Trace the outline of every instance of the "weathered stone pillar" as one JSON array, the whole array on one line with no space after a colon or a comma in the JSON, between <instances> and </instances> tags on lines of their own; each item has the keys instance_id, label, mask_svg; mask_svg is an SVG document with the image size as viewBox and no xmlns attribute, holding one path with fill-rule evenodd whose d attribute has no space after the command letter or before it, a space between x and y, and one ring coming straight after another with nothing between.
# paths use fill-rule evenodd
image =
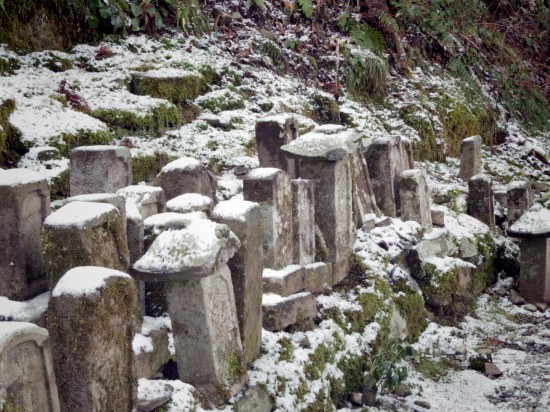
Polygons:
<instances>
[{"instance_id":1,"label":"weathered stone pillar","mask_svg":"<svg viewBox=\"0 0 550 412\"><path fill-rule=\"evenodd\" d=\"M411 169L403 172L400 177L401 216L403 221L412 220L417 222L428 232L432 230L431 205L429 192L425 172L418 169Z\"/></svg>"},{"instance_id":2,"label":"weathered stone pillar","mask_svg":"<svg viewBox=\"0 0 550 412\"><path fill-rule=\"evenodd\" d=\"M468 198L468 214L488 225L492 230L495 224L492 185L492 179L489 175L480 174L472 177L468 182L469 191Z\"/></svg>"},{"instance_id":3,"label":"weathered stone pillar","mask_svg":"<svg viewBox=\"0 0 550 412\"><path fill-rule=\"evenodd\" d=\"M271 167L280 169L286 171L292 179L298 176L299 163L294 159L287 159L281 150L281 146L289 143L298 137L298 123L296 119L293 115L285 114L269 116L260 119L256 122L255 131L260 167Z\"/></svg>"},{"instance_id":4,"label":"weathered stone pillar","mask_svg":"<svg viewBox=\"0 0 550 412\"><path fill-rule=\"evenodd\" d=\"M315 220L322 233L328 249L328 261L333 263L333 284L338 283L347 276L350 266L351 251L355 236L355 226L353 221L352 202L352 177L350 165L350 156L357 152L360 137L349 131L337 127L334 134L327 126L302 136L282 148L289 157L299 159L301 163L301 177L315 181Z\"/></svg>"},{"instance_id":5,"label":"weathered stone pillar","mask_svg":"<svg viewBox=\"0 0 550 412\"><path fill-rule=\"evenodd\" d=\"M0 295L13 300L24 300L29 299L47 290L47 280L44 274L44 268L42 256L40 252L41 247L40 233L44 219L50 214L50 192L46 178L37 172L24 169L0 170Z\"/></svg>"},{"instance_id":6,"label":"weathered stone pillar","mask_svg":"<svg viewBox=\"0 0 550 412\"><path fill-rule=\"evenodd\" d=\"M199 161L195 159L187 157L182 157L164 166L156 179L156 184L164 189L166 200L170 200L180 195L187 193L198 193L210 197L215 203L216 199L216 185L214 180L204 165Z\"/></svg>"},{"instance_id":7,"label":"weathered stone pillar","mask_svg":"<svg viewBox=\"0 0 550 412\"><path fill-rule=\"evenodd\" d=\"M110 193L96 193L94 194L79 195L67 198L62 201L62 205L61 207L69 203L78 201L83 202L106 203L110 204L116 207L119 211L121 215L123 222L125 232L126 230L126 222L127 218L126 213L126 199L118 194Z\"/></svg>"},{"instance_id":8,"label":"weathered stone pillar","mask_svg":"<svg viewBox=\"0 0 550 412\"><path fill-rule=\"evenodd\" d=\"M509 226L516 222L523 214L528 209L532 206L532 198L530 184L529 182L519 181L515 181L507 184L507 199L508 215L507 220Z\"/></svg>"},{"instance_id":9,"label":"weathered stone pillar","mask_svg":"<svg viewBox=\"0 0 550 412\"><path fill-rule=\"evenodd\" d=\"M294 253L293 263L302 264L314 263L315 255L315 200L314 191L315 183L313 180L299 179L294 179L292 182L293 233Z\"/></svg>"},{"instance_id":10,"label":"weathered stone pillar","mask_svg":"<svg viewBox=\"0 0 550 412\"><path fill-rule=\"evenodd\" d=\"M365 216L370 214L381 215L377 205L365 157L364 149L361 147L359 151L350 157L351 166L353 181L353 209L354 221L358 229L365 224Z\"/></svg>"},{"instance_id":11,"label":"weathered stone pillar","mask_svg":"<svg viewBox=\"0 0 550 412\"><path fill-rule=\"evenodd\" d=\"M405 138L402 138L401 141L402 158L403 164L403 170L407 170L412 169L414 168L413 147L412 143L409 139Z\"/></svg>"},{"instance_id":12,"label":"weathered stone pillar","mask_svg":"<svg viewBox=\"0 0 550 412\"><path fill-rule=\"evenodd\" d=\"M520 286L521 296L530 302L537 303L550 303L550 211L541 207L539 204L531 208L516 221L509 229L508 233L512 236L521 237L520 248Z\"/></svg>"},{"instance_id":13,"label":"weathered stone pillar","mask_svg":"<svg viewBox=\"0 0 550 412\"><path fill-rule=\"evenodd\" d=\"M168 212L184 213L199 212L204 212L210 215L214 206L214 202L210 197L206 196L196 193L187 193L182 195L178 196L171 200L167 202L166 207Z\"/></svg>"},{"instance_id":14,"label":"weathered stone pillar","mask_svg":"<svg viewBox=\"0 0 550 412\"><path fill-rule=\"evenodd\" d=\"M237 312L230 271L226 263L240 247L239 241L226 225L217 224L208 220L197 220L185 229L165 231L157 237L147 252L133 267L133 275L143 281L150 282L154 281L165 282L169 313L172 320L172 327L180 379L203 391L209 400L217 404L223 404L243 387L245 375Z\"/></svg>"},{"instance_id":15,"label":"weathered stone pillar","mask_svg":"<svg viewBox=\"0 0 550 412\"><path fill-rule=\"evenodd\" d=\"M143 220L155 214L166 212L166 198L163 189L155 186L139 185L131 185L123 188L117 191L117 194L125 198L127 207L128 208L132 205L136 207Z\"/></svg>"},{"instance_id":16,"label":"weathered stone pillar","mask_svg":"<svg viewBox=\"0 0 550 412\"><path fill-rule=\"evenodd\" d=\"M57 388L53 366L50 340L47 330L30 323L18 322L0 322L0 403L3 411L48 412L60 412Z\"/></svg>"},{"instance_id":17,"label":"weathered stone pillar","mask_svg":"<svg viewBox=\"0 0 550 412\"><path fill-rule=\"evenodd\" d=\"M481 154L482 140L480 136L474 136L465 139L461 142L460 161L460 178L467 183L472 177L481 173Z\"/></svg>"},{"instance_id":18,"label":"weathered stone pillar","mask_svg":"<svg viewBox=\"0 0 550 412\"><path fill-rule=\"evenodd\" d=\"M287 173L279 169L271 168L257 168L248 173L243 182L243 195L245 200L258 203L261 208L264 227L263 256L263 266L275 269L284 267L292 263L293 255L293 245L292 188L291 181Z\"/></svg>"},{"instance_id":19,"label":"weathered stone pillar","mask_svg":"<svg viewBox=\"0 0 550 412\"><path fill-rule=\"evenodd\" d=\"M132 159L130 150L126 147L118 146L99 145L97 146L82 146L72 150L70 154L70 192L72 196L95 193L114 193L119 189L131 184L132 180Z\"/></svg>"},{"instance_id":20,"label":"weathered stone pillar","mask_svg":"<svg viewBox=\"0 0 550 412\"><path fill-rule=\"evenodd\" d=\"M400 208L399 185L399 177L404 169L401 145L401 138L398 136L389 136L382 138L378 138L371 141L367 147L365 155L372 185L378 207L383 214L392 217L396 217Z\"/></svg>"},{"instance_id":21,"label":"weathered stone pillar","mask_svg":"<svg viewBox=\"0 0 550 412\"><path fill-rule=\"evenodd\" d=\"M86 202L71 202L50 215L45 221L42 231L42 249L49 286L51 291L60 278L69 270L78 266L101 266L124 271L128 269L129 259L126 236L123 227L122 218L117 208L110 204Z\"/></svg>"},{"instance_id":22,"label":"weathered stone pillar","mask_svg":"<svg viewBox=\"0 0 550 412\"><path fill-rule=\"evenodd\" d=\"M241 246L232 258L228 261L234 291L245 365L250 364L258 354L261 346L262 320L262 276L263 266L262 262L264 237L261 208L258 204L246 201L232 200L219 203L213 211L213 219L228 226L240 240Z\"/></svg>"},{"instance_id":23,"label":"weathered stone pillar","mask_svg":"<svg viewBox=\"0 0 550 412\"><path fill-rule=\"evenodd\" d=\"M51 333L54 367L58 385L61 410L69 412L112 411L133 411L137 406L137 380L134 364L134 355L132 343L137 327L136 313L137 293L133 279L127 274L111 269L100 267L89 266L74 268L64 275L53 290L48 309L49 328Z\"/></svg>"}]
</instances>

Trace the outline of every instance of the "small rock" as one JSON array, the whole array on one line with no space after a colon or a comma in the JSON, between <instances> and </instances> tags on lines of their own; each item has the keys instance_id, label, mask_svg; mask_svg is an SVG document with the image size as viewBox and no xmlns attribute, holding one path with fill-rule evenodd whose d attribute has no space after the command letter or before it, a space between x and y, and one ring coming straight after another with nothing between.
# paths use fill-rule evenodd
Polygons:
<instances>
[{"instance_id":1,"label":"small rock","mask_svg":"<svg viewBox=\"0 0 550 412\"><path fill-rule=\"evenodd\" d=\"M138 410L141 412L150 412L163 405L169 401L174 390L172 386L166 383L158 381L157 383L155 380L154 386L154 390L145 394L145 397L141 399L138 398Z\"/></svg>"},{"instance_id":2,"label":"small rock","mask_svg":"<svg viewBox=\"0 0 550 412\"><path fill-rule=\"evenodd\" d=\"M491 356L492 354L492 350L487 348L480 348L475 351L481 355L487 356Z\"/></svg>"},{"instance_id":3,"label":"small rock","mask_svg":"<svg viewBox=\"0 0 550 412\"><path fill-rule=\"evenodd\" d=\"M436 318L434 313L431 311L427 310L426 313L426 315L429 321L434 321L435 317Z\"/></svg>"},{"instance_id":4,"label":"small rock","mask_svg":"<svg viewBox=\"0 0 550 412\"><path fill-rule=\"evenodd\" d=\"M431 404L428 402L424 400L415 400L414 403L416 405L426 409L431 409Z\"/></svg>"},{"instance_id":5,"label":"small rock","mask_svg":"<svg viewBox=\"0 0 550 412\"><path fill-rule=\"evenodd\" d=\"M311 345L308 337L306 336L308 335L304 335L298 342L299 346L305 349L310 348Z\"/></svg>"},{"instance_id":6,"label":"small rock","mask_svg":"<svg viewBox=\"0 0 550 412\"><path fill-rule=\"evenodd\" d=\"M349 399L353 406L362 406L362 394L358 392L355 392L351 394Z\"/></svg>"},{"instance_id":7,"label":"small rock","mask_svg":"<svg viewBox=\"0 0 550 412\"><path fill-rule=\"evenodd\" d=\"M456 348L455 352L458 354L462 354L463 355L467 353L467 349L464 345L460 345Z\"/></svg>"},{"instance_id":8,"label":"small rock","mask_svg":"<svg viewBox=\"0 0 550 412\"><path fill-rule=\"evenodd\" d=\"M532 304L527 304L523 306L524 309L531 312L537 312L537 310L538 310L536 306Z\"/></svg>"},{"instance_id":9,"label":"small rock","mask_svg":"<svg viewBox=\"0 0 550 412\"><path fill-rule=\"evenodd\" d=\"M412 391L410 387L406 384L405 383L401 383L394 391L397 396L402 397L406 397L412 395Z\"/></svg>"},{"instance_id":10,"label":"small rock","mask_svg":"<svg viewBox=\"0 0 550 412\"><path fill-rule=\"evenodd\" d=\"M245 175L250 171L250 169L244 166L236 166L233 171L236 176L240 176Z\"/></svg>"},{"instance_id":11,"label":"small rock","mask_svg":"<svg viewBox=\"0 0 550 412\"><path fill-rule=\"evenodd\" d=\"M489 294L487 295L492 295L493 293L492 289L488 287L486 289L485 287L484 293Z\"/></svg>"},{"instance_id":12,"label":"small rock","mask_svg":"<svg viewBox=\"0 0 550 412\"><path fill-rule=\"evenodd\" d=\"M536 308L542 312L544 312L548 309L548 305L545 303L535 303Z\"/></svg>"},{"instance_id":13,"label":"small rock","mask_svg":"<svg viewBox=\"0 0 550 412\"><path fill-rule=\"evenodd\" d=\"M364 222L363 226L363 230L367 232L376 227L376 223L375 218L367 218Z\"/></svg>"},{"instance_id":14,"label":"small rock","mask_svg":"<svg viewBox=\"0 0 550 412\"><path fill-rule=\"evenodd\" d=\"M45 147L41 148L37 148L37 159L41 161L46 161L59 158L60 154L58 149L53 147Z\"/></svg>"},{"instance_id":15,"label":"small rock","mask_svg":"<svg viewBox=\"0 0 550 412\"><path fill-rule=\"evenodd\" d=\"M495 294L502 297L506 295L509 292L504 288L499 288L499 289L495 291Z\"/></svg>"},{"instance_id":16,"label":"small rock","mask_svg":"<svg viewBox=\"0 0 550 412\"><path fill-rule=\"evenodd\" d=\"M245 391L243 397L239 399L236 403L236 409L240 412L270 412L273 406L273 405L269 396L265 391L258 387L251 387Z\"/></svg>"},{"instance_id":17,"label":"small rock","mask_svg":"<svg viewBox=\"0 0 550 412\"><path fill-rule=\"evenodd\" d=\"M525 299L519 295L519 294L516 290L512 289L511 291L510 289L510 299L514 305L521 305L525 304Z\"/></svg>"},{"instance_id":18,"label":"small rock","mask_svg":"<svg viewBox=\"0 0 550 412\"><path fill-rule=\"evenodd\" d=\"M489 362L485 364L485 375L489 377L499 377L504 373L494 364Z\"/></svg>"},{"instance_id":19,"label":"small rock","mask_svg":"<svg viewBox=\"0 0 550 412\"><path fill-rule=\"evenodd\" d=\"M392 220L390 217L386 217L381 219L376 222L376 227L384 227L389 226L392 224Z\"/></svg>"}]
</instances>

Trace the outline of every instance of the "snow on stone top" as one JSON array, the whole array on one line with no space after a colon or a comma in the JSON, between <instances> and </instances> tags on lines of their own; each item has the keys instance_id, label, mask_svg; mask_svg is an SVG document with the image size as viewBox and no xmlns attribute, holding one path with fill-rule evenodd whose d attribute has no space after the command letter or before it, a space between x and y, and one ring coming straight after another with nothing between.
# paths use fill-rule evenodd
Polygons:
<instances>
[{"instance_id":1,"label":"snow on stone top","mask_svg":"<svg viewBox=\"0 0 550 412\"><path fill-rule=\"evenodd\" d=\"M206 213L202 212L180 213L172 212L166 212L153 215L149 217L144 220L144 227L146 228L167 227L175 225L176 226L180 225L184 227L189 226L193 221L201 219L207 219Z\"/></svg>"},{"instance_id":2,"label":"snow on stone top","mask_svg":"<svg viewBox=\"0 0 550 412\"><path fill-rule=\"evenodd\" d=\"M97 152L112 151L116 152L117 156L124 157L131 157L131 151L127 148L122 146L106 145L92 145L90 146L81 146L76 148L71 151L74 152L93 152L93 151Z\"/></svg>"},{"instance_id":3,"label":"snow on stone top","mask_svg":"<svg viewBox=\"0 0 550 412\"><path fill-rule=\"evenodd\" d=\"M343 159L345 155L355 153L357 150L361 137L351 129L342 130L338 129L335 133L331 133L331 125L325 125L299 137L288 144L282 146L281 149L291 156L301 158L301 157L325 159L331 161L335 161ZM341 126L335 125L339 128Z\"/></svg>"},{"instance_id":4,"label":"snow on stone top","mask_svg":"<svg viewBox=\"0 0 550 412\"><path fill-rule=\"evenodd\" d=\"M263 278L276 278L281 279L286 277L295 272L303 269L302 265L293 264L293 265L286 266L285 268L279 270L275 270L267 268L264 269L262 275Z\"/></svg>"},{"instance_id":5,"label":"snow on stone top","mask_svg":"<svg viewBox=\"0 0 550 412\"><path fill-rule=\"evenodd\" d=\"M141 77L154 78L179 78L191 76L202 77L198 72L187 70L166 67L166 68L144 71L146 72L134 72L131 74L137 75Z\"/></svg>"},{"instance_id":6,"label":"snow on stone top","mask_svg":"<svg viewBox=\"0 0 550 412\"><path fill-rule=\"evenodd\" d=\"M137 218L137 214L141 215L140 209L142 205L144 205L156 202L159 194L163 193L163 189L155 186L139 185L132 185L118 190L116 194L122 196L126 199L126 208L127 216L133 218Z\"/></svg>"},{"instance_id":7,"label":"snow on stone top","mask_svg":"<svg viewBox=\"0 0 550 412\"><path fill-rule=\"evenodd\" d=\"M266 116L261 118L257 120L257 123L276 123L280 125L280 126L284 126L289 119L293 119L294 115L286 113L282 113L284 114L279 114Z\"/></svg>"},{"instance_id":8,"label":"snow on stone top","mask_svg":"<svg viewBox=\"0 0 550 412\"><path fill-rule=\"evenodd\" d=\"M95 193L91 194L86 194L74 196L66 199L70 202L78 201L89 202L97 202L113 200L118 200L122 201L123 200L121 196L114 193Z\"/></svg>"},{"instance_id":9,"label":"snow on stone top","mask_svg":"<svg viewBox=\"0 0 550 412\"><path fill-rule=\"evenodd\" d=\"M71 269L59 280L52 293L52 297L59 297L65 295L76 297L95 294L102 288L105 287L108 279L117 277L133 279L129 275L118 270L94 266L84 266Z\"/></svg>"},{"instance_id":10,"label":"snow on stone top","mask_svg":"<svg viewBox=\"0 0 550 412\"><path fill-rule=\"evenodd\" d=\"M472 179L469 180L482 181L486 182L490 182L492 181L492 177L486 174L481 173L470 178Z\"/></svg>"},{"instance_id":11,"label":"snow on stone top","mask_svg":"<svg viewBox=\"0 0 550 412\"><path fill-rule=\"evenodd\" d=\"M414 178L420 175L422 175L422 170L418 169L409 169L402 172L401 177L408 178Z\"/></svg>"},{"instance_id":12,"label":"snow on stone top","mask_svg":"<svg viewBox=\"0 0 550 412\"><path fill-rule=\"evenodd\" d=\"M447 272L457 267L467 267L475 269L477 267L473 264L458 258L448 257L449 256L442 258L434 256L431 256L424 259L424 263L432 264L436 267L438 271L442 272Z\"/></svg>"},{"instance_id":13,"label":"snow on stone top","mask_svg":"<svg viewBox=\"0 0 550 412\"><path fill-rule=\"evenodd\" d=\"M257 168L252 170L247 174L246 178L249 179L263 179L270 178L277 174L277 173L281 172L281 169L269 167L264 167L266 168Z\"/></svg>"},{"instance_id":14,"label":"snow on stone top","mask_svg":"<svg viewBox=\"0 0 550 412\"><path fill-rule=\"evenodd\" d=\"M159 274L176 274L191 277L199 277L211 274L220 262L225 262L233 255L240 245L238 238L232 233L226 225L218 224L209 220L198 219L190 224L186 229L167 231L162 232L155 240L145 255L134 264L134 269L142 273Z\"/></svg>"},{"instance_id":15,"label":"snow on stone top","mask_svg":"<svg viewBox=\"0 0 550 412\"><path fill-rule=\"evenodd\" d=\"M0 186L8 186L13 187L26 184L38 183L46 180L45 176L37 172L27 169L10 169L8 170L0 170Z\"/></svg>"},{"instance_id":16,"label":"snow on stone top","mask_svg":"<svg viewBox=\"0 0 550 412\"><path fill-rule=\"evenodd\" d=\"M113 211L119 211L116 207L110 204L104 203L85 202L77 201L69 203L53 213L45 219L44 225L53 226L66 227L75 226L82 229L87 224L101 224L105 220L107 215Z\"/></svg>"},{"instance_id":17,"label":"snow on stone top","mask_svg":"<svg viewBox=\"0 0 550 412\"><path fill-rule=\"evenodd\" d=\"M32 333L39 334L44 336L48 336L48 331L34 324L25 322L11 322L0 322L0 352L2 352L5 345L9 343L12 339L19 335L28 333Z\"/></svg>"},{"instance_id":18,"label":"snow on stone top","mask_svg":"<svg viewBox=\"0 0 550 412\"><path fill-rule=\"evenodd\" d=\"M209 209L213 205L213 201L210 197L196 193L187 193L176 197L167 202L166 206L170 211L184 213L196 211L200 211Z\"/></svg>"},{"instance_id":19,"label":"snow on stone top","mask_svg":"<svg viewBox=\"0 0 550 412\"><path fill-rule=\"evenodd\" d=\"M263 306L273 306L278 304L289 300L293 300L303 296L310 295L310 293L308 292L300 292L302 293L297 293L287 297L283 297L277 294L271 293L269 293L263 294L262 303Z\"/></svg>"},{"instance_id":20,"label":"snow on stone top","mask_svg":"<svg viewBox=\"0 0 550 412\"><path fill-rule=\"evenodd\" d=\"M117 194L121 195L125 197L128 197L132 195L145 195L151 193L159 193L163 191L162 187L143 185L132 185L122 188L117 191Z\"/></svg>"},{"instance_id":21,"label":"snow on stone top","mask_svg":"<svg viewBox=\"0 0 550 412\"><path fill-rule=\"evenodd\" d=\"M49 297L51 293L46 292L24 302L10 300L6 297L0 296L0 316L6 318L11 318L16 321L27 322L34 320L47 311Z\"/></svg>"},{"instance_id":22,"label":"snow on stone top","mask_svg":"<svg viewBox=\"0 0 550 412\"><path fill-rule=\"evenodd\" d=\"M169 163L163 167L160 173L162 174L168 172L176 170L194 170L198 168L203 166L199 160L189 157L182 157Z\"/></svg>"},{"instance_id":23,"label":"snow on stone top","mask_svg":"<svg viewBox=\"0 0 550 412\"><path fill-rule=\"evenodd\" d=\"M253 202L242 200L236 199L232 199L227 201L223 201L217 204L212 214L213 218L217 219L232 220L238 220L244 222L246 219L246 215L249 211L258 206L258 204Z\"/></svg>"},{"instance_id":24,"label":"snow on stone top","mask_svg":"<svg viewBox=\"0 0 550 412\"><path fill-rule=\"evenodd\" d=\"M335 124L326 124L318 126L312 131L315 133L320 133L328 135L330 135L338 133L345 131L346 127L341 125Z\"/></svg>"},{"instance_id":25,"label":"snow on stone top","mask_svg":"<svg viewBox=\"0 0 550 412\"><path fill-rule=\"evenodd\" d=\"M539 205L537 205L529 209L526 213L525 213L509 228L508 232L513 235L518 236L546 236L550 237L550 210L546 209Z\"/></svg>"},{"instance_id":26,"label":"snow on stone top","mask_svg":"<svg viewBox=\"0 0 550 412\"><path fill-rule=\"evenodd\" d=\"M472 142L476 140L481 140L481 136L477 135L476 135L474 136L473 136L463 139L462 142Z\"/></svg>"},{"instance_id":27,"label":"snow on stone top","mask_svg":"<svg viewBox=\"0 0 550 412\"><path fill-rule=\"evenodd\" d=\"M509 183L508 183L506 187L506 190L509 191L517 189L523 189L527 187L528 187L529 183L525 181L513 181Z\"/></svg>"}]
</instances>

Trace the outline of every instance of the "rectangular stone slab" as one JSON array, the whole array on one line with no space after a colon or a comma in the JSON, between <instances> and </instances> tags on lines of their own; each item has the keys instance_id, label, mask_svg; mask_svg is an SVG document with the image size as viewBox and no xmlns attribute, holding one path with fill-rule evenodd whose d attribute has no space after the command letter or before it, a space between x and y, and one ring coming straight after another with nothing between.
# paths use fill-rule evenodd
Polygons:
<instances>
[{"instance_id":1,"label":"rectangular stone slab","mask_svg":"<svg viewBox=\"0 0 550 412\"><path fill-rule=\"evenodd\" d=\"M294 159L287 159L284 153L281 149L281 146L289 143L298 137L298 122L294 116L286 114L269 116L260 119L256 122L255 131L260 167L271 167L278 168L287 172L292 179L298 177L298 168L299 162Z\"/></svg>"},{"instance_id":2,"label":"rectangular stone slab","mask_svg":"<svg viewBox=\"0 0 550 412\"><path fill-rule=\"evenodd\" d=\"M401 216L404 221L410 220L415 221L421 225L424 230L428 232L432 230L431 204L426 175L421 169L405 170L400 176L400 184Z\"/></svg>"},{"instance_id":3,"label":"rectangular stone slab","mask_svg":"<svg viewBox=\"0 0 550 412\"><path fill-rule=\"evenodd\" d=\"M294 263L299 264L304 264L313 263L315 256L315 202L314 189L315 185L312 180L300 179L295 179L291 181L293 194L292 198L293 206L293 223Z\"/></svg>"},{"instance_id":4,"label":"rectangular stone slab","mask_svg":"<svg viewBox=\"0 0 550 412\"><path fill-rule=\"evenodd\" d=\"M491 228L494 228L495 223L493 190L492 187L493 184L491 176L480 174L472 177L468 182L469 191L468 198L468 214L473 217L483 222Z\"/></svg>"},{"instance_id":5,"label":"rectangular stone slab","mask_svg":"<svg viewBox=\"0 0 550 412\"><path fill-rule=\"evenodd\" d=\"M311 327L313 320L317 315L317 308L315 296L308 292L303 292L286 297L271 294L264 295L263 308L263 328L270 331L279 331L293 325L299 329Z\"/></svg>"},{"instance_id":6,"label":"rectangular stone slab","mask_svg":"<svg viewBox=\"0 0 550 412\"><path fill-rule=\"evenodd\" d=\"M532 206L532 199L531 190L529 182L510 182L507 186L507 199L508 215L507 219L509 227L519 219L525 212L528 209Z\"/></svg>"},{"instance_id":7,"label":"rectangular stone slab","mask_svg":"<svg viewBox=\"0 0 550 412\"><path fill-rule=\"evenodd\" d=\"M539 303L550 303L550 238L538 237L522 237L520 244L520 288L521 296L525 298L528 302Z\"/></svg>"},{"instance_id":8,"label":"rectangular stone slab","mask_svg":"<svg viewBox=\"0 0 550 412\"><path fill-rule=\"evenodd\" d=\"M480 136L473 136L463 140L461 143L460 154L460 169L459 176L463 181L468 182L472 177L481 173L481 154L482 140Z\"/></svg>"}]
</instances>

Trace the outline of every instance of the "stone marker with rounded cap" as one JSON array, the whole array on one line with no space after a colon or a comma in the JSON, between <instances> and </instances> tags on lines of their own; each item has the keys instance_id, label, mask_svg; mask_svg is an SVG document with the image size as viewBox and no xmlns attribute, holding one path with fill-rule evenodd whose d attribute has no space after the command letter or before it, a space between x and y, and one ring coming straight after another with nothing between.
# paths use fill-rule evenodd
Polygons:
<instances>
[{"instance_id":1,"label":"stone marker with rounded cap","mask_svg":"<svg viewBox=\"0 0 550 412\"><path fill-rule=\"evenodd\" d=\"M315 223L319 227L328 248L328 261L333 263L333 284L338 283L346 277L349 271L352 247L355 236L355 226L353 221L352 200L352 178L350 164L350 156L357 153L360 136L338 125L324 125L298 138L289 144L282 147L288 157L301 160L301 177L315 181Z\"/></svg>"},{"instance_id":2,"label":"stone marker with rounded cap","mask_svg":"<svg viewBox=\"0 0 550 412\"><path fill-rule=\"evenodd\" d=\"M461 143L460 154L460 169L459 176L464 182L468 182L472 177L481 173L481 155L482 141L481 137L478 135L464 139Z\"/></svg>"},{"instance_id":3,"label":"stone marker with rounded cap","mask_svg":"<svg viewBox=\"0 0 550 412\"><path fill-rule=\"evenodd\" d=\"M206 212L209 216L212 211L214 204L213 200L209 197L196 193L187 193L176 197L168 201L166 205L168 212L184 213L197 212Z\"/></svg>"},{"instance_id":4,"label":"stone marker with rounded cap","mask_svg":"<svg viewBox=\"0 0 550 412\"><path fill-rule=\"evenodd\" d=\"M212 217L215 221L227 225L240 240L241 246L232 258L227 262L230 269L235 298L245 364L249 364L255 359L259 352L261 344L262 326L262 270L263 242L264 236L261 209L257 203L240 200L221 201L214 209Z\"/></svg>"},{"instance_id":5,"label":"stone marker with rounded cap","mask_svg":"<svg viewBox=\"0 0 550 412\"><path fill-rule=\"evenodd\" d=\"M169 163L163 167L156 179L156 184L163 188L167 200L170 200L180 195L187 193L198 193L210 197L215 203L216 197L216 185L214 180L206 168L200 161L193 158L183 157Z\"/></svg>"},{"instance_id":6,"label":"stone marker with rounded cap","mask_svg":"<svg viewBox=\"0 0 550 412\"><path fill-rule=\"evenodd\" d=\"M95 193L114 193L119 189L132 184L132 157L129 149L121 146L98 145L96 146L82 146L72 150L70 154L70 192L72 196Z\"/></svg>"},{"instance_id":7,"label":"stone marker with rounded cap","mask_svg":"<svg viewBox=\"0 0 550 412\"><path fill-rule=\"evenodd\" d=\"M520 247L520 288L521 296L530 302L539 303L550 303L550 210L546 209L539 205L535 205L519 218L508 230L508 235L521 238Z\"/></svg>"},{"instance_id":8,"label":"stone marker with rounded cap","mask_svg":"<svg viewBox=\"0 0 550 412\"><path fill-rule=\"evenodd\" d=\"M243 357L236 306L230 271L227 265L228 261L240 247L240 242L227 226L207 220L197 220L185 229L166 231L160 234L143 257L134 264L132 271L134 277L147 282L165 282L165 286L176 351L177 362L180 379L202 390L212 403L223 404L243 387L245 375L243 371Z\"/></svg>"},{"instance_id":9,"label":"stone marker with rounded cap","mask_svg":"<svg viewBox=\"0 0 550 412\"><path fill-rule=\"evenodd\" d=\"M30 323L22 322L0 322L0 406L3 411L48 412L60 412L57 388L53 366L51 350L51 342L47 330Z\"/></svg>"},{"instance_id":10,"label":"stone marker with rounded cap","mask_svg":"<svg viewBox=\"0 0 550 412\"><path fill-rule=\"evenodd\" d=\"M48 309L49 328L51 333L54 367L58 385L60 405L63 411L79 412L100 411L133 411L137 406L137 383L132 342L138 326L136 315L137 303L137 292L134 281L129 275L116 270L93 266L74 267L60 279L52 293Z\"/></svg>"},{"instance_id":11,"label":"stone marker with rounded cap","mask_svg":"<svg viewBox=\"0 0 550 412\"><path fill-rule=\"evenodd\" d=\"M509 227L518 220L522 216L524 212L532 206L532 202L531 187L529 182L521 181L512 181L507 186L507 200L508 214L507 219Z\"/></svg>"},{"instance_id":12,"label":"stone marker with rounded cap","mask_svg":"<svg viewBox=\"0 0 550 412\"><path fill-rule=\"evenodd\" d=\"M495 225L494 206L494 201L492 185L493 185L492 178L488 175L480 174L472 177L468 182L469 191L468 196L468 214L473 217L481 221L493 229Z\"/></svg>"},{"instance_id":13,"label":"stone marker with rounded cap","mask_svg":"<svg viewBox=\"0 0 550 412\"><path fill-rule=\"evenodd\" d=\"M50 214L50 192L46 178L42 174L26 169L0 170L0 294L14 300L27 300L47 290L47 280L44 274L44 266L41 251L40 233L44 219Z\"/></svg>"},{"instance_id":14,"label":"stone marker with rounded cap","mask_svg":"<svg viewBox=\"0 0 550 412\"><path fill-rule=\"evenodd\" d=\"M400 182L399 186L401 203L401 216L404 221L410 220L418 222L427 233L433 229L432 222L430 197L427 182L426 175L424 171L417 169L411 169L403 172L400 176Z\"/></svg>"},{"instance_id":15,"label":"stone marker with rounded cap","mask_svg":"<svg viewBox=\"0 0 550 412\"><path fill-rule=\"evenodd\" d=\"M110 204L87 202L70 202L52 214L45 220L42 232L42 249L49 286L51 291L60 278L69 270L78 266L103 266L118 270L127 271L129 264L129 257L127 243L120 213L117 208Z\"/></svg>"}]
</instances>

